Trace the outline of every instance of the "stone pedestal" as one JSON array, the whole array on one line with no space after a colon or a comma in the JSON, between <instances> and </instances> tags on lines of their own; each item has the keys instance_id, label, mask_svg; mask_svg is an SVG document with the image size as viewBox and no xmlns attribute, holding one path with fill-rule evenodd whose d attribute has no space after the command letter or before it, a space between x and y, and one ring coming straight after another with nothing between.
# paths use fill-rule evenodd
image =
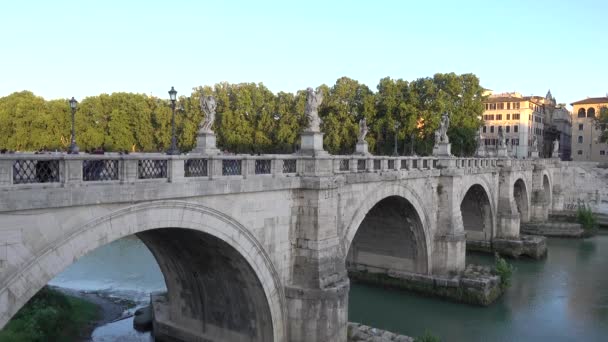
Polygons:
<instances>
[{"instance_id":1,"label":"stone pedestal","mask_svg":"<svg viewBox=\"0 0 608 342\"><path fill-rule=\"evenodd\" d=\"M301 133L301 147L300 154L310 156L319 156L328 155L328 152L323 149L323 137L324 133L311 131L306 131Z\"/></svg>"},{"instance_id":2,"label":"stone pedestal","mask_svg":"<svg viewBox=\"0 0 608 342\"><path fill-rule=\"evenodd\" d=\"M208 155L216 155L222 153L216 146L216 135L212 132L199 132L197 136L197 143L195 149L191 153L203 154Z\"/></svg>"},{"instance_id":3,"label":"stone pedestal","mask_svg":"<svg viewBox=\"0 0 608 342\"><path fill-rule=\"evenodd\" d=\"M497 149L497 153L496 157L503 158L507 158L508 156L508 152L506 146L502 146L504 147L498 147Z\"/></svg>"},{"instance_id":4,"label":"stone pedestal","mask_svg":"<svg viewBox=\"0 0 608 342\"><path fill-rule=\"evenodd\" d=\"M532 151L530 157L530 158L534 159L538 159L539 157L539 152L537 151Z\"/></svg>"},{"instance_id":5,"label":"stone pedestal","mask_svg":"<svg viewBox=\"0 0 608 342\"><path fill-rule=\"evenodd\" d=\"M439 142L441 143L437 143L434 145L432 155L435 156L442 156L446 157L447 156L451 156L451 144L449 143L443 143Z\"/></svg>"},{"instance_id":6,"label":"stone pedestal","mask_svg":"<svg viewBox=\"0 0 608 342\"><path fill-rule=\"evenodd\" d=\"M369 147L367 142L365 141L361 142L357 142L356 147L355 154L358 155L369 155L368 147Z\"/></svg>"}]
</instances>

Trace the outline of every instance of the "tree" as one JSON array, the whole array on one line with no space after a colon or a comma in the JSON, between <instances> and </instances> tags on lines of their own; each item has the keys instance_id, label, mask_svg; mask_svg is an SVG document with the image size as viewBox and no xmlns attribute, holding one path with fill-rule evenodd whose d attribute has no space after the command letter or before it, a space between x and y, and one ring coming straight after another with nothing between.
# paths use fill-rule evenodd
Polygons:
<instances>
[{"instance_id":1,"label":"tree","mask_svg":"<svg viewBox=\"0 0 608 342\"><path fill-rule=\"evenodd\" d=\"M599 111L599 113L595 118L595 127L601 130L601 134L598 139L599 141L603 143L608 142L608 132L606 128L608 124L608 107L604 106L602 106Z\"/></svg>"}]
</instances>

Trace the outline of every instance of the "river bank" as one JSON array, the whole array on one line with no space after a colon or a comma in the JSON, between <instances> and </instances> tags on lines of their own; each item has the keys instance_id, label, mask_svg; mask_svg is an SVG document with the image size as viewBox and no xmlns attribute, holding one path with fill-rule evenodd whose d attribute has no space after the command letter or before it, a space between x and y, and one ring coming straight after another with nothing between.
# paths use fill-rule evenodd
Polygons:
<instances>
[{"instance_id":1,"label":"river bank","mask_svg":"<svg viewBox=\"0 0 608 342\"><path fill-rule=\"evenodd\" d=\"M97 319L91 322L82 330L79 341L91 341L94 330L107 324L129 317L129 310L135 307L136 305L134 301L109 296L109 295L98 292L81 291L53 286L49 287L67 296L67 297L76 298L86 301L96 306L98 314L97 315Z\"/></svg>"}]
</instances>

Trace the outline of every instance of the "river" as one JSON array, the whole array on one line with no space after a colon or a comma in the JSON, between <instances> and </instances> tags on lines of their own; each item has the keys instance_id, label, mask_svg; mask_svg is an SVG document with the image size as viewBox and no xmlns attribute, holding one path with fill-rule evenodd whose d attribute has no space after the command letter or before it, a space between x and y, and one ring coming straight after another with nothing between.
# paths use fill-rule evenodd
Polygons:
<instances>
[{"instance_id":1,"label":"river","mask_svg":"<svg viewBox=\"0 0 608 342\"><path fill-rule=\"evenodd\" d=\"M350 293L349 320L411 336L418 336L428 331L446 341L605 341L608 334L608 234L584 240L562 239L548 239L549 254L546 260L536 261L525 259L510 261L516 267L511 287L497 303L485 308L460 304L398 291L352 284ZM147 302L149 292L164 289L164 280L151 254L137 238L131 237L116 241L91 252L54 279L50 284L74 289L102 291L108 295L131 299L139 303ZM97 328L93 334L93 341L150 341L149 334L136 333L130 326L130 319ZM489 264L494 261L490 255L468 254L466 263Z\"/></svg>"}]
</instances>

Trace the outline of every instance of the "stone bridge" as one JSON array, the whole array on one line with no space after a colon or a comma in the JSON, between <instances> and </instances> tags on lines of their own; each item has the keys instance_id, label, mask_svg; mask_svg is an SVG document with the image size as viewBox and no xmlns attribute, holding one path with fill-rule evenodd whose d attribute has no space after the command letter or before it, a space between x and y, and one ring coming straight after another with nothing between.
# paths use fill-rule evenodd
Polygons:
<instances>
[{"instance_id":1,"label":"stone bridge","mask_svg":"<svg viewBox=\"0 0 608 342\"><path fill-rule=\"evenodd\" d=\"M464 271L466 240L491 242L495 239L519 237L519 221L546 220L549 210L561 210L560 189L561 162L553 159L521 160L484 158L266 155L261 156L223 155L218 156L141 154L119 155L12 154L0 156L0 328L40 289L84 254L124 236L136 235L149 247L163 273L168 293L155 310L155 335L201 341L346 341L349 284L347 270L352 267L372 272L402 271L426 275L454 274Z\"/></svg>"}]
</instances>

